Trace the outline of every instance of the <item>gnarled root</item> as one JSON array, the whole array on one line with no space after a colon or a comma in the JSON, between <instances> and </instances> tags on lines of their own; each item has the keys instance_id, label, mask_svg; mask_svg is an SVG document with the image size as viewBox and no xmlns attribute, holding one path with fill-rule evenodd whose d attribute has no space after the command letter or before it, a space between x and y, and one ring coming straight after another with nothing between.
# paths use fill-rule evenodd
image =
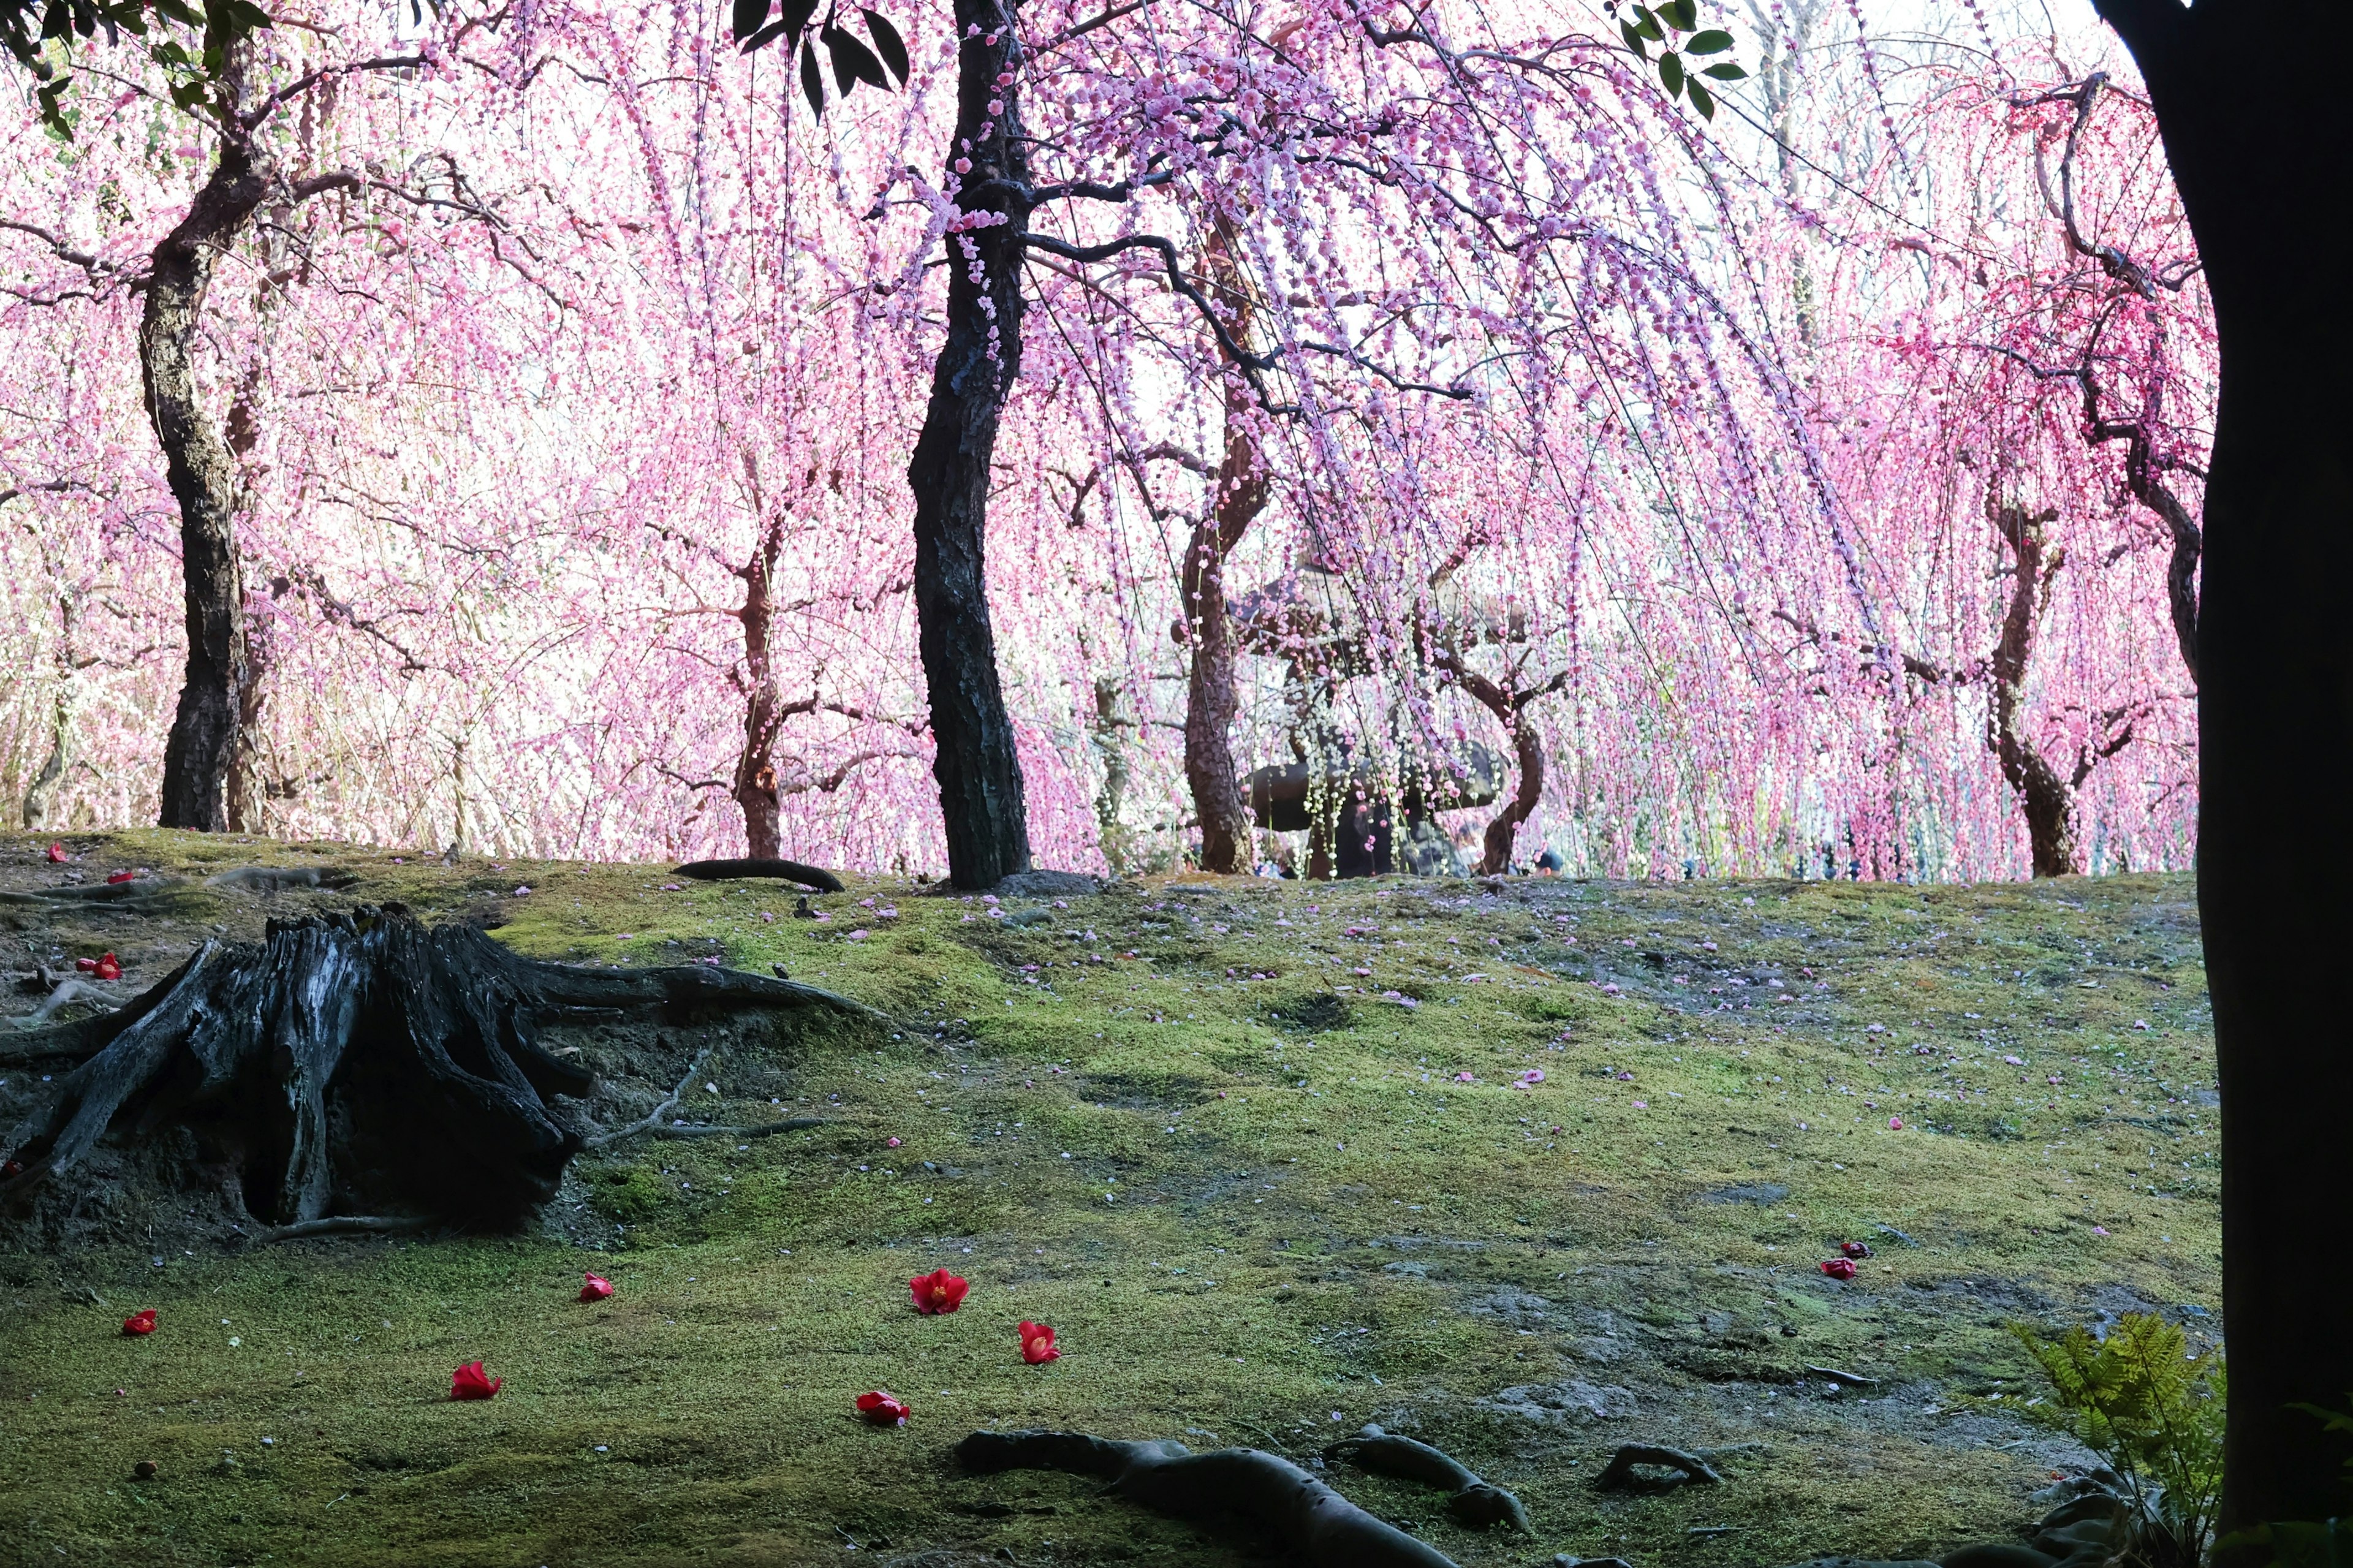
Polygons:
<instances>
[{"instance_id":1,"label":"gnarled root","mask_svg":"<svg viewBox=\"0 0 2353 1568\"><path fill-rule=\"evenodd\" d=\"M1534 1533L1524 1508L1514 1495L1485 1481L1440 1449L1409 1437L1386 1433L1378 1425L1367 1425L1356 1436L1327 1445L1323 1451L1325 1459L1343 1458L1367 1470L1443 1488L1450 1493L1446 1505L1451 1517L1466 1527L1482 1530L1507 1521L1525 1533Z\"/></svg>"},{"instance_id":2,"label":"gnarled root","mask_svg":"<svg viewBox=\"0 0 2353 1568\"><path fill-rule=\"evenodd\" d=\"M1721 1484L1722 1477L1699 1457L1684 1451L1656 1445L1631 1443L1621 1446L1593 1484L1603 1489L1630 1485L1637 1481L1633 1468L1637 1465L1656 1466L1679 1471L1681 1482L1706 1485Z\"/></svg>"},{"instance_id":3,"label":"gnarled root","mask_svg":"<svg viewBox=\"0 0 2353 1568\"><path fill-rule=\"evenodd\" d=\"M955 1447L958 1460L972 1474L991 1474L1014 1469L1049 1469L1104 1478L1123 1498L1173 1517L1195 1519L1234 1513L1252 1521L1313 1568L1455 1568L1445 1554L1358 1508L1295 1464L1261 1450L1234 1448L1195 1454L1174 1441L1124 1442L1074 1432L973 1432Z\"/></svg>"},{"instance_id":4,"label":"gnarled root","mask_svg":"<svg viewBox=\"0 0 2353 1568\"><path fill-rule=\"evenodd\" d=\"M588 1093L595 1076L574 1058L543 1048L538 1036L548 1024L655 1016L681 1019L706 1009L817 1005L881 1020L872 1009L813 986L699 965L642 971L577 968L520 957L467 924L426 928L397 905L272 923L261 945L206 943L169 976L114 1014L11 1039L12 1052L89 1057L58 1082L57 1096L0 1140L0 1158L22 1163L21 1173L0 1183L0 1198L25 1198L77 1164L109 1131L136 1140L184 1122L237 1172L248 1208L295 1227L339 1215L426 1218L461 1225L510 1225L552 1196L582 1138L553 1115L548 1098Z\"/></svg>"},{"instance_id":5,"label":"gnarled root","mask_svg":"<svg viewBox=\"0 0 2353 1568\"><path fill-rule=\"evenodd\" d=\"M770 879L792 881L829 894L844 891L844 884L832 872L781 858L724 858L695 861L676 867L675 874L703 880L739 879Z\"/></svg>"}]
</instances>

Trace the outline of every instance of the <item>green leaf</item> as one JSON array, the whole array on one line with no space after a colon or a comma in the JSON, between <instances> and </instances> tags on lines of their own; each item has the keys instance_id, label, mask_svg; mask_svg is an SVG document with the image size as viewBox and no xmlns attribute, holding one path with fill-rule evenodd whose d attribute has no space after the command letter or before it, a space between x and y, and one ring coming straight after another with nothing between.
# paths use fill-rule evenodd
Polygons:
<instances>
[{"instance_id":1,"label":"green leaf","mask_svg":"<svg viewBox=\"0 0 2353 1568\"><path fill-rule=\"evenodd\" d=\"M1647 62L1649 58L1644 38L1639 29L1632 24L1620 21L1620 29L1630 49Z\"/></svg>"},{"instance_id":2,"label":"green leaf","mask_svg":"<svg viewBox=\"0 0 2353 1568\"><path fill-rule=\"evenodd\" d=\"M1714 98L1696 79L1687 79L1686 88L1692 105L1700 111L1704 119L1712 121L1715 107Z\"/></svg>"},{"instance_id":3,"label":"green leaf","mask_svg":"<svg viewBox=\"0 0 2353 1568\"><path fill-rule=\"evenodd\" d=\"M818 0L785 0L780 15L787 25L788 33L797 37L808 27L818 10Z\"/></svg>"},{"instance_id":4,"label":"green leaf","mask_svg":"<svg viewBox=\"0 0 2353 1568\"><path fill-rule=\"evenodd\" d=\"M247 0L223 0L220 10L233 29L248 34L268 29L271 25L271 17L258 5Z\"/></svg>"},{"instance_id":5,"label":"green leaf","mask_svg":"<svg viewBox=\"0 0 2353 1568\"><path fill-rule=\"evenodd\" d=\"M1735 81L1745 79L1749 74L1742 68L1731 62L1720 62L1705 68L1704 74L1719 80Z\"/></svg>"},{"instance_id":6,"label":"green leaf","mask_svg":"<svg viewBox=\"0 0 2353 1568\"><path fill-rule=\"evenodd\" d=\"M733 37L747 49L754 47L749 41L761 33L771 8L771 0L733 0L732 29Z\"/></svg>"},{"instance_id":7,"label":"green leaf","mask_svg":"<svg viewBox=\"0 0 2353 1568\"><path fill-rule=\"evenodd\" d=\"M1685 76L1682 63L1677 55L1671 51L1662 55L1658 62L1660 77L1671 98L1680 97L1685 84Z\"/></svg>"},{"instance_id":8,"label":"green leaf","mask_svg":"<svg viewBox=\"0 0 2353 1568\"><path fill-rule=\"evenodd\" d=\"M1732 35L1723 29L1709 29L1694 35L1683 46L1685 52L1697 55L1705 55L1724 52L1735 46Z\"/></svg>"},{"instance_id":9,"label":"green leaf","mask_svg":"<svg viewBox=\"0 0 2353 1568\"><path fill-rule=\"evenodd\" d=\"M1689 32L1697 25L1696 0L1665 0L1657 8L1657 15L1677 31Z\"/></svg>"},{"instance_id":10,"label":"green leaf","mask_svg":"<svg viewBox=\"0 0 2353 1568\"><path fill-rule=\"evenodd\" d=\"M1637 30L1641 37L1654 42L1665 42L1665 34L1659 18L1647 7L1637 5L1634 9L1637 19Z\"/></svg>"},{"instance_id":11,"label":"green leaf","mask_svg":"<svg viewBox=\"0 0 2353 1568\"><path fill-rule=\"evenodd\" d=\"M881 59L903 86L911 75L911 61L905 43L897 30L885 17L872 9L861 8L867 29Z\"/></svg>"},{"instance_id":12,"label":"green leaf","mask_svg":"<svg viewBox=\"0 0 2353 1568\"><path fill-rule=\"evenodd\" d=\"M780 19L771 22L742 42L740 52L747 55L760 49L788 30L788 23ZM788 56L797 40L787 41L786 51Z\"/></svg>"},{"instance_id":13,"label":"green leaf","mask_svg":"<svg viewBox=\"0 0 2353 1568\"><path fill-rule=\"evenodd\" d=\"M821 121L825 104L821 75L816 58L814 39L805 39L801 46L800 73L802 88L816 117Z\"/></svg>"}]
</instances>

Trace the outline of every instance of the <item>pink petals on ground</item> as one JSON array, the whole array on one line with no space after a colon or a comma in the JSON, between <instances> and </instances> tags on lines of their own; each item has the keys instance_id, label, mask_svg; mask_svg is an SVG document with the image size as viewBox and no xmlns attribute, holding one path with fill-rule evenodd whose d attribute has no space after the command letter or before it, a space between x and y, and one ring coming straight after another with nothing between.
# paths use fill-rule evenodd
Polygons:
<instances>
[{"instance_id":1,"label":"pink petals on ground","mask_svg":"<svg viewBox=\"0 0 2353 1568\"><path fill-rule=\"evenodd\" d=\"M453 1374L450 1397L453 1401L487 1400L495 1395L502 1386L503 1379L489 1377L485 1373L482 1362L478 1361L459 1366Z\"/></svg>"},{"instance_id":2,"label":"pink petals on ground","mask_svg":"<svg viewBox=\"0 0 2353 1568\"><path fill-rule=\"evenodd\" d=\"M614 1294L614 1287L609 1279L592 1273L585 1273L584 1283L576 1298L583 1302L592 1302L607 1300Z\"/></svg>"},{"instance_id":3,"label":"pink petals on ground","mask_svg":"<svg viewBox=\"0 0 2353 1568\"><path fill-rule=\"evenodd\" d=\"M1050 1326L1024 1320L1018 1326L1022 1359L1027 1364L1039 1365L1059 1359L1060 1352L1055 1343L1055 1331Z\"/></svg>"},{"instance_id":4,"label":"pink petals on ground","mask_svg":"<svg viewBox=\"0 0 2353 1568\"><path fill-rule=\"evenodd\" d=\"M140 1337L151 1334L156 1330L157 1310L149 1307L123 1320L121 1331L124 1336Z\"/></svg>"},{"instance_id":5,"label":"pink petals on ground","mask_svg":"<svg viewBox=\"0 0 2353 1568\"><path fill-rule=\"evenodd\" d=\"M968 1281L943 1267L925 1276L915 1277L909 1282L916 1310L925 1315L938 1315L955 1312L960 1307L969 1289Z\"/></svg>"},{"instance_id":6,"label":"pink petals on ground","mask_svg":"<svg viewBox=\"0 0 2353 1568\"><path fill-rule=\"evenodd\" d=\"M1901 1116L1891 1116L1888 1125L1891 1131L1903 1131L1905 1125Z\"/></svg>"},{"instance_id":7,"label":"pink petals on ground","mask_svg":"<svg viewBox=\"0 0 2353 1568\"><path fill-rule=\"evenodd\" d=\"M899 1426L906 1425L912 1411L903 1401L887 1392L877 1390L860 1394L855 1401L857 1410L871 1424L881 1426Z\"/></svg>"},{"instance_id":8,"label":"pink petals on ground","mask_svg":"<svg viewBox=\"0 0 2353 1568\"><path fill-rule=\"evenodd\" d=\"M1836 1279L1850 1280L1856 1277L1857 1266L1851 1258L1840 1258L1823 1261L1819 1266L1822 1273Z\"/></svg>"},{"instance_id":9,"label":"pink petals on ground","mask_svg":"<svg viewBox=\"0 0 2353 1568\"><path fill-rule=\"evenodd\" d=\"M47 862L59 864L67 862L69 858L69 854L62 843L53 842L45 852Z\"/></svg>"}]
</instances>

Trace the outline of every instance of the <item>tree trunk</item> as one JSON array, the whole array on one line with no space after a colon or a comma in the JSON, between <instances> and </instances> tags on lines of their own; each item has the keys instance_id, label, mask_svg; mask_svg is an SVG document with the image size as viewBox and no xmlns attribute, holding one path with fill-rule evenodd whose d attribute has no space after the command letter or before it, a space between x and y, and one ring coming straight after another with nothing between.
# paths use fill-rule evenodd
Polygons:
<instances>
[{"instance_id":1,"label":"tree trunk","mask_svg":"<svg viewBox=\"0 0 2353 1568\"><path fill-rule=\"evenodd\" d=\"M765 520L762 539L751 558L735 573L745 581L744 599L736 615L744 628L746 666L744 741L731 784L731 794L744 814L749 858L774 860L781 858L780 796L773 752L782 721L782 703L771 657L771 635L774 616L773 577L782 545L782 517L771 516Z\"/></svg>"},{"instance_id":2,"label":"tree trunk","mask_svg":"<svg viewBox=\"0 0 2353 1568\"><path fill-rule=\"evenodd\" d=\"M697 964L646 971L578 968L520 957L466 923L426 929L396 905L271 924L264 944L206 944L164 980L112 1015L15 1037L7 1058L86 1058L58 1079L55 1095L0 1140L0 1198L20 1210L49 1197L76 1204L61 1183L106 1136L155 1141L203 1171L235 1170L246 1211L265 1222L313 1223L337 1212L509 1227L551 1197L583 1137L550 1109L549 1098L587 1094L595 1075L577 1059L538 1043L545 1026L646 1017L682 1021L703 1010L818 1005L880 1019L863 1005L811 986ZM164 1130L179 1123L197 1138L174 1143Z\"/></svg>"},{"instance_id":3,"label":"tree trunk","mask_svg":"<svg viewBox=\"0 0 2353 1568\"><path fill-rule=\"evenodd\" d=\"M1124 819L1125 798L1131 776L1124 739L1119 731L1130 723L1122 711L1123 687L1114 676L1098 675L1093 682L1095 745L1103 763L1103 777L1094 801L1099 847L1113 877L1127 875L1132 860L1130 835Z\"/></svg>"},{"instance_id":4,"label":"tree trunk","mask_svg":"<svg viewBox=\"0 0 2353 1568\"><path fill-rule=\"evenodd\" d=\"M950 159L970 158L957 200L964 214L1004 214L1008 221L968 226L948 235L947 336L937 359L925 419L907 470L915 510L914 593L952 884L962 889L982 889L1030 866L1022 774L999 680L987 592L986 525L993 450L1005 394L1019 373L1022 325L1019 247L1008 238L1026 226L1027 212L996 179L1028 184L1026 154L1018 135L1017 42L1012 6L994 0L955 0L959 48L957 121Z\"/></svg>"},{"instance_id":5,"label":"tree trunk","mask_svg":"<svg viewBox=\"0 0 2353 1568\"><path fill-rule=\"evenodd\" d=\"M74 756L80 590L69 586L58 591L59 626L55 667L57 685L51 702L49 752L26 790L22 802L22 821L26 831L38 832L63 826L57 802Z\"/></svg>"},{"instance_id":6,"label":"tree trunk","mask_svg":"<svg viewBox=\"0 0 2353 1568\"><path fill-rule=\"evenodd\" d=\"M2260 10L2234 0L2098 0L2141 64L2215 303L2221 349L2220 397L2205 502L2203 581L2196 647L2200 694L2200 897L2221 1082L2224 1303L2231 1357L2221 1529L2343 1515L2348 1438L2326 1434L2299 1404L2342 1410L2353 1384L2353 1338L2341 1331L2353 1289L2353 1141L2344 1134L2353 1094L2353 1026L2337 970L2312 955L2353 952L2353 838L2341 830L2347 778L2353 774L2353 297L2343 265L2353 237L2353 99L2281 76L2279 42L2327 37L2343 16L2327 0L2292 0Z\"/></svg>"},{"instance_id":7,"label":"tree trunk","mask_svg":"<svg viewBox=\"0 0 2353 1568\"><path fill-rule=\"evenodd\" d=\"M1190 624L1191 656L1186 729L1185 767L1202 835L1201 868L1209 872L1232 873L1248 870L1250 824L1229 740L1238 710L1235 639L1223 590L1223 564L1266 503L1269 489L1250 418L1252 395L1237 375L1224 381L1224 447L1212 509L1192 532L1182 571L1183 605ZM1235 234L1231 221L1220 213L1204 258L1214 303L1226 314L1234 341L1248 345L1255 301L1232 250Z\"/></svg>"},{"instance_id":8,"label":"tree trunk","mask_svg":"<svg viewBox=\"0 0 2353 1568\"><path fill-rule=\"evenodd\" d=\"M240 572L233 530L237 473L231 451L201 404L195 359L216 259L244 233L272 183L273 170L242 137L224 137L217 163L184 218L153 250L139 342L147 410L165 459L167 481L179 507L187 652L184 684L165 751L160 826L216 832L228 826L227 785L237 751L247 671Z\"/></svg>"},{"instance_id":9,"label":"tree trunk","mask_svg":"<svg viewBox=\"0 0 2353 1568\"><path fill-rule=\"evenodd\" d=\"M2037 879L2076 874L2073 787L2049 763L2025 730L2024 684L2032 660L2038 624L2047 601L2051 577L2062 560L2045 557L2044 526L2057 517L2054 510L2031 515L2021 507L1989 500L1989 510L2014 557L2012 595L1989 668L1990 694L1987 739L2020 803L2029 831L2032 872Z\"/></svg>"}]
</instances>

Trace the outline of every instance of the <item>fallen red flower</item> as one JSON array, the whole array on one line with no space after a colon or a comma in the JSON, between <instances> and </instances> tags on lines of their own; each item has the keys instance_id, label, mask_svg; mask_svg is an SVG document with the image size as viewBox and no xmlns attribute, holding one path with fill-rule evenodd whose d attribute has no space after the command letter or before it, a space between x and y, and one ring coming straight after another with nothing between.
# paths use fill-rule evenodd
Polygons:
<instances>
[{"instance_id":1,"label":"fallen red flower","mask_svg":"<svg viewBox=\"0 0 2353 1568\"><path fill-rule=\"evenodd\" d=\"M498 1393L503 1383L503 1378L491 1378L485 1373L482 1362L479 1361L460 1366L453 1374L451 1400L473 1400L489 1399Z\"/></svg>"},{"instance_id":2,"label":"fallen red flower","mask_svg":"<svg viewBox=\"0 0 2353 1568\"><path fill-rule=\"evenodd\" d=\"M902 1401L886 1392L874 1391L859 1395L856 1400L856 1408L871 1424L886 1426L904 1426L911 1414L910 1407Z\"/></svg>"},{"instance_id":3,"label":"fallen red flower","mask_svg":"<svg viewBox=\"0 0 2353 1568\"><path fill-rule=\"evenodd\" d=\"M1857 1271L1855 1263L1845 1257L1821 1262L1819 1267L1824 1274L1832 1278L1843 1280L1853 1279Z\"/></svg>"},{"instance_id":4,"label":"fallen red flower","mask_svg":"<svg viewBox=\"0 0 2353 1568\"><path fill-rule=\"evenodd\" d=\"M119 884L135 879L137 873L130 869L118 869L106 877L106 882L111 885Z\"/></svg>"},{"instance_id":5,"label":"fallen red flower","mask_svg":"<svg viewBox=\"0 0 2353 1568\"><path fill-rule=\"evenodd\" d=\"M53 842L46 852L46 858L52 863L64 863L70 858L61 843Z\"/></svg>"},{"instance_id":6,"label":"fallen red flower","mask_svg":"<svg viewBox=\"0 0 2353 1568\"><path fill-rule=\"evenodd\" d=\"M1873 1256L1873 1251L1867 1243L1851 1240L1840 1243L1840 1250L1846 1258L1855 1259L1868 1258Z\"/></svg>"},{"instance_id":7,"label":"fallen red flower","mask_svg":"<svg viewBox=\"0 0 2353 1568\"><path fill-rule=\"evenodd\" d=\"M968 1291L968 1282L943 1267L929 1275L917 1277L909 1281L916 1310L926 1315L951 1313L958 1309Z\"/></svg>"},{"instance_id":8,"label":"fallen red flower","mask_svg":"<svg viewBox=\"0 0 2353 1568\"><path fill-rule=\"evenodd\" d=\"M1050 1326L1024 1320L1018 1326L1022 1358L1026 1363L1035 1365L1059 1359L1060 1352L1055 1344L1055 1331Z\"/></svg>"},{"instance_id":9,"label":"fallen red flower","mask_svg":"<svg viewBox=\"0 0 2353 1568\"><path fill-rule=\"evenodd\" d=\"M615 1289L609 1280L592 1272L584 1274L584 1284L579 1292L578 1300L584 1302L601 1300L612 1297Z\"/></svg>"},{"instance_id":10,"label":"fallen red flower","mask_svg":"<svg viewBox=\"0 0 2353 1568\"><path fill-rule=\"evenodd\" d=\"M122 971L115 954L110 952L104 954L95 962L91 971L96 978L102 980L116 980L121 977Z\"/></svg>"},{"instance_id":11,"label":"fallen red flower","mask_svg":"<svg viewBox=\"0 0 2353 1568\"><path fill-rule=\"evenodd\" d=\"M79 958L75 961L77 970L85 973L90 973L95 971L99 962L96 958Z\"/></svg>"},{"instance_id":12,"label":"fallen red flower","mask_svg":"<svg viewBox=\"0 0 2353 1568\"><path fill-rule=\"evenodd\" d=\"M142 1310L123 1321L122 1334L129 1336L142 1336L150 1334L155 1331L157 1311L154 1308Z\"/></svg>"}]
</instances>

